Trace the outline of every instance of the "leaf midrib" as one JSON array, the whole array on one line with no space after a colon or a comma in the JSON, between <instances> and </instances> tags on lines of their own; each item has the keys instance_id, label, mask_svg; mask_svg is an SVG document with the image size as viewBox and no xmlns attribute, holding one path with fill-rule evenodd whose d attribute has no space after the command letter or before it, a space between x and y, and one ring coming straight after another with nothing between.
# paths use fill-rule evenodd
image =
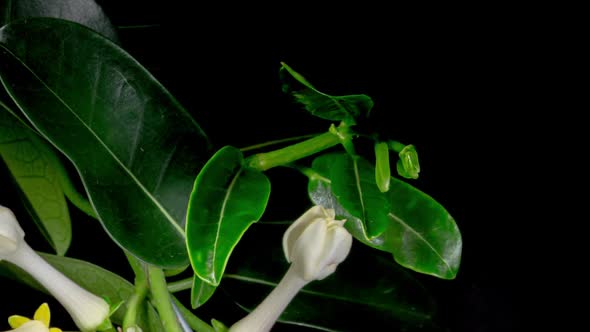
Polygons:
<instances>
[{"instance_id":1,"label":"leaf midrib","mask_svg":"<svg viewBox=\"0 0 590 332\"><path fill-rule=\"evenodd\" d=\"M425 243L438 257L445 265L447 269L447 272L452 272L452 269L448 263L436 249L432 246L430 242L425 239L422 235L413 228L410 226L400 218L391 212L389 212L388 215L389 217L400 224L405 228L411 232L417 237Z\"/></svg>"},{"instance_id":2,"label":"leaf midrib","mask_svg":"<svg viewBox=\"0 0 590 332\"><path fill-rule=\"evenodd\" d=\"M224 218L226 206L234 186L239 176L243 170L243 168L240 168L233 178L229 185L221 206L220 214L218 219L217 226L216 235L213 247L213 254L212 258L213 266L213 271L215 277L215 267L216 257L221 228L223 218Z\"/></svg>"},{"instance_id":3,"label":"leaf midrib","mask_svg":"<svg viewBox=\"0 0 590 332\"><path fill-rule=\"evenodd\" d=\"M65 101L61 99L57 93L52 89L31 69L18 57L3 45L0 45L6 52L12 56L36 79L73 115L91 134L105 150L138 186L152 202L162 213L174 228L178 231L181 236L185 236L184 231L176 222L175 220L168 212L151 194L135 176L95 133L73 110ZM17 105L33 125L39 132L42 132L29 117L17 100L14 100ZM8 88L7 91L11 91ZM60 150L59 147L55 146Z\"/></svg>"}]
</instances>

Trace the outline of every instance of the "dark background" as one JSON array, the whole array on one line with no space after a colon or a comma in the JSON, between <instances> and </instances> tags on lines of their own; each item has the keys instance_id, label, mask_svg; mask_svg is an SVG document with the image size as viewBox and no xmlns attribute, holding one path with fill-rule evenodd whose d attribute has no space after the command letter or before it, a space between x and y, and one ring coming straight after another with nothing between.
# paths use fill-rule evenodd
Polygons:
<instances>
[{"instance_id":1,"label":"dark background","mask_svg":"<svg viewBox=\"0 0 590 332\"><path fill-rule=\"evenodd\" d=\"M524 198L530 195L529 179L523 175L531 168L525 161L538 155L533 136L535 105L543 104L545 96L535 88L542 76L537 69L542 61L537 52L538 29L533 25L520 23L519 19L493 9L465 11L454 8L416 8L352 6L323 11L297 3L286 3L281 7L255 7L220 4L218 8L195 8L179 1L169 1L165 7L130 1L123 7L116 1L99 1L118 30L122 46L148 68L194 116L218 147L228 144L241 147L274 139L325 131L330 122L315 118L300 109L281 93L278 71L282 60L302 74L322 91L335 95L366 93L375 101L371 125L384 137L415 145L419 151L422 169L420 179L411 183L444 205L455 218L462 233L464 244L461 270L454 281L445 281L426 276L416 275L437 299L442 326L449 331L516 331L525 325L523 306L530 274L526 272L533 261L533 249L527 245L531 223ZM131 279L131 271L125 269L125 259L99 226L72 207L72 216L75 221L71 256L88 260ZM274 183L269 208L264 217L293 220L302 211L290 207L308 205L303 177L290 177L284 170L272 170L269 176L281 178L280 186ZM59 304L18 284L2 281L0 285L0 316L31 313L40 302L48 301L53 309L56 324L70 320L57 310ZM1 197L3 206L16 201L15 192L3 170ZM29 243L38 236L32 227L27 233ZM213 307L203 317L215 316ZM149 25L142 28L124 28L135 25Z\"/></svg>"}]
</instances>

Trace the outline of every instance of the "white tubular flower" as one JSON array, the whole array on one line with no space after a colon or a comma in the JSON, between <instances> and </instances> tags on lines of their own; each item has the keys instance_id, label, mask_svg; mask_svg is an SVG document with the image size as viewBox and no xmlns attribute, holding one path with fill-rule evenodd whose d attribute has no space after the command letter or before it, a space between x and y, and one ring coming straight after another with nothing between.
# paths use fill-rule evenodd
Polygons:
<instances>
[{"instance_id":1,"label":"white tubular flower","mask_svg":"<svg viewBox=\"0 0 590 332\"><path fill-rule=\"evenodd\" d=\"M82 288L54 268L38 255L24 240L24 233L12 211L0 205L0 260L5 260L16 265L28 273L41 284L63 305L81 331L93 331L109 316L109 306L106 301Z\"/></svg>"},{"instance_id":2,"label":"white tubular flower","mask_svg":"<svg viewBox=\"0 0 590 332\"><path fill-rule=\"evenodd\" d=\"M338 264L346 258L350 251L352 244L352 236L343 226L345 220L335 220L335 214L333 209L326 209L321 206L315 206L307 211L288 228L283 237L283 248L286 258L292 264L280 282L260 305L247 316L236 323L230 328L230 332L268 332L284 310L301 288L311 281L324 279L335 271Z\"/></svg>"}]
</instances>

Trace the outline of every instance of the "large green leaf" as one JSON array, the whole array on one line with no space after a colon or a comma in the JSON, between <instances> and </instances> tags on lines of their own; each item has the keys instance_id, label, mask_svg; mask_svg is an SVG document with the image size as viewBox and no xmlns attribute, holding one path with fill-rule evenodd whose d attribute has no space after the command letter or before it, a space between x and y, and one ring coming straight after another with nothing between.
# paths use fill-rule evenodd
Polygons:
<instances>
[{"instance_id":1,"label":"large green leaf","mask_svg":"<svg viewBox=\"0 0 590 332\"><path fill-rule=\"evenodd\" d=\"M424 287L405 270L383 255L376 254L366 247L353 245L351 252L345 261L338 266L334 274L323 280L311 282L300 291L282 314L279 321L315 330L330 331L358 331L359 324L365 324L367 330L387 326L387 330L400 330L411 331L430 323L435 313L435 303ZM283 255L281 243L282 236L288 225L269 225L261 222L252 227L239 245L249 249L237 251L235 263L231 263L220 287L243 308L249 311L255 308L270 292L277 284L289 267Z\"/></svg>"},{"instance_id":2,"label":"large green leaf","mask_svg":"<svg viewBox=\"0 0 590 332\"><path fill-rule=\"evenodd\" d=\"M134 286L123 278L103 268L85 261L72 258L52 255L51 254L39 253L47 262L82 287L87 290L99 296L108 298L113 305L127 300L134 291ZM47 290L23 270L12 264L2 260L0 263L0 275L23 283L42 292L48 293ZM163 331L160 321L153 306L146 301L139 313L138 322L144 331L155 332ZM128 305L124 303L112 314L111 319L115 324L122 324Z\"/></svg>"},{"instance_id":3,"label":"large green leaf","mask_svg":"<svg viewBox=\"0 0 590 332\"><path fill-rule=\"evenodd\" d=\"M63 167L51 147L29 128L24 124L0 100L0 155L19 187L28 202L33 218L43 234L58 255L64 255L70 244L72 236L71 222L68 207L59 180Z\"/></svg>"},{"instance_id":4,"label":"large green leaf","mask_svg":"<svg viewBox=\"0 0 590 332\"><path fill-rule=\"evenodd\" d=\"M374 104L371 98L365 94L360 95L332 96L321 92L316 89L302 76L283 62L280 71L280 76L283 82L282 90L286 93L292 95L297 102L302 104L312 115L325 119L335 121L345 121L350 125L354 124L359 117L367 116Z\"/></svg>"},{"instance_id":5,"label":"large green leaf","mask_svg":"<svg viewBox=\"0 0 590 332\"><path fill-rule=\"evenodd\" d=\"M35 0L2 0L0 3L0 27L13 21L18 19L38 17L47 17L58 18L75 22L86 26L100 33L106 37L114 41L118 40L117 34L109 19L104 13L101 7L93 0L61 0L57 1Z\"/></svg>"},{"instance_id":6,"label":"large green leaf","mask_svg":"<svg viewBox=\"0 0 590 332\"><path fill-rule=\"evenodd\" d=\"M371 164L362 158L355 162L345 154L327 154L314 159L312 168L321 175L311 179L308 187L311 200L316 204L335 209L337 215L347 219L345 226L356 239L372 247L392 253L396 261L401 265L415 271L446 279L452 279L456 276L460 264L462 245L462 238L455 221L445 208L429 196L410 185L395 178L391 179L390 190L386 193L380 193L385 200L387 212L378 207L375 211L385 215L389 220L384 231L379 236L371 238L368 234L366 223L361 214L351 212L359 205L346 196L338 196L333 189L335 183L343 181L349 182L349 188L358 183L366 183L375 186ZM364 206L371 207L370 203L364 202ZM355 174L355 167L359 171Z\"/></svg>"},{"instance_id":7,"label":"large green leaf","mask_svg":"<svg viewBox=\"0 0 590 332\"><path fill-rule=\"evenodd\" d=\"M184 230L186 210L193 183L204 158L209 156L209 142L196 122L153 76L124 51L100 35L75 23L50 18L37 18L11 23L0 30L0 78L11 96L36 129L72 160L79 173L99 218L107 231L118 244L146 262L167 268L180 267L188 263Z\"/></svg>"},{"instance_id":8,"label":"large green leaf","mask_svg":"<svg viewBox=\"0 0 590 332\"><path fill-rule=\"evenodd\" d=\"M250 225L257 221L263 213L266 207L270 193L270 183L267 177L259 171L245 167L242 153L234 147L226 146L218 151L207 163L203 168L196 179L194 187L189 204L186 229L187 233L187 244L192 265L195 272L201 279L215 286L219 284L232 251Z\"/></svg>"}]
</instances>

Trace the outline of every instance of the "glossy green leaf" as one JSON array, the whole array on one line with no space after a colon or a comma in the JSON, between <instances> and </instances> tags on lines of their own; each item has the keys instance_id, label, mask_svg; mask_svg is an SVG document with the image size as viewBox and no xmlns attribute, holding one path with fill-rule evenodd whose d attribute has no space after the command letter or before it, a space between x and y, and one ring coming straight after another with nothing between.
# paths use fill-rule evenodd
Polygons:
<instances>
[{"instance_id":1,"label":"glossy green leaf","mask_svg":"<svg viewBox=\"0 0 590 332\"><path fill-rule=\"evenodd\" d=\"M420 166L417 152L414 146L410 144L404 147L399 153L399 158L396 165L397 171L399 175L405 178L412 179L418 179L420 171Z\"/></svg>"},{"instance_id":2,"label":"glossy green leaf","mask_svg":"<svg viewBox=\"0 0 590 332\"><path fill-rule=\"evenodd\" d=\"M332 96L321 92L316 89L301 75L283 62L280 71L280 76L283 82L282 88L284 92L294 97L295 101L303 105L305 109L315 116L325 119L335 121L344 121L351 125L355 123L357 118L366 116L370 111L374 104L371 98L365 94L360 95Z\"/></svg>"},{"instance_id":3,"label":"glossy green leaf","mask_svg":"<svg viewBox=\"0 0 590 332\"><path fill-rule=\"evenodd\" d=\"M209 283L204 281L196 275L193 278L193 283L191 289L191 305L193 309L195 309L206 303L211 297L214 293L217 287L212 285Z\"/></svg>"},{"instance_id":4,"label":"glossy green leaf","mask_svg":"<svg viewBox=\"0 0 590 332\"><path fill-rule=\"evenodd\" d=\"M364 161L359 158L352 159L348 157L339 156L333 160L333 166L330 172L330 177L333 192L344 207L353 215L361 219L366 227L367 237L371 239L381 235L388 227L390 223L390 219L387 214L388 212L388 203L386 198L380 191L375 182L374 170L373 166L369 168L358 165Z\"/></svg>"},{"instance_id":5,"label":"glossy green leaf","mask_svg":"<svg viewBox=\"0 0 590 332\"><path fill-rule=\"evenodd\" d=\"M105 14L100 6L93 0L61 0L57 1L35 0L2 0L0 3L0 27L15 20L26 18L41 17L49 17L62 19L75 22L86 26L100 33L104 36L114 41L118 41L117 34L109 19Z\"/></svg>"},{"instance_id":6,"label":"glossy green leaf","mask_svg":"<svg viewBox=\"0 0 590 332\"><path fill-rule=\"evenodd\" d=\"M267 177L261 172L245 167L242 153L234 147L226 146L218 151L207 163L203 168L196 179L194 187L189 204L186 229L187 233L187 242L191 263L196 274L203 280L215 286L219 284L232 251L250 225L257 221L263 213L266 207L270 193L270 183Z\"/></svg>"},{"instance_id":7,"label":"glossy green leaf","mask_svg":"<svg viewBox=\"0 0 590 332\"><path fill-rule=\"evenodd\" d=\"M283 323L306 327L311 330L334 331L358 331L359 322L366 322L367 326L388 326L392 330L403 330L410 331L430 322L435 313L434 301L424 287L405 270L401 268L388 258L374 252L369 248L353 244L349 257L339 265L334 273L324 280L312 282L303 288L290 303L279 319ZM282 235L289 225L259 223L252 227L240 245L249 250L241 250L236 253L236 260L229 268L220 287L237 303L247 311L253 310L270 292L278 283L289 267L284 257L282 249Z\"/></svg>"},{"instance_id":8,"label":"glossy green leaf","mask_svg":"<svg viewBox=\"0 0 590 332\"><path fill-rule=\"evenodd\" d=\"M188 263L184 230L186 210L193 183L204 158L209 156L209 142L196 122L153 76L124 51L100 35L77 24L57 19L39 18L11 23L0 30L0 65L0 79L11 96L36 129L72 160L79 173L100 221L116 243L144 261L166 268L182 267Z\"/></svg>"},{"instance_id":9,"label":"glossy green leaf","mask_svg":"<svg viewBox=\"0 0 590 332\"><path fill-rule=\"evenodd\" d=\"M461 257L462 239L458 228L453 218L444 207L429 196L410 185L395 178L391 179L390 190L386 193L380 193L386 202L387 210L385 214L389 220L384 231L379 236L371 238L368 234L366 225L361 215L354 212L355 205L344 196L338 196L333 189L333 183L347 179L351 183L370 183L373 178L370 174L372 167L366 160L360 159L357 164L358 173L354 172L354 163L346 154L327 154L314 159L312 168L321 175L311 178L308 188L309 195L313 203L336 209L336 215L347 219L345 226L356 239L372 247L392 253L395 259L399 264L412 270L445 279L453 279L458 271ZM382 209L377 209L378 213L383 213Z\"/></svg>"},{"instance_id":10,"label":"glossy green leaf","mask_svg":"<svg viewBox=\"0 0 590 332\"><path fill-rule=\"evenodd\" d=\"M211 319L211 324L215 332L228 332L229 330L223 323L215 319Z\"/></svg>"},{"instance_id":11,"label":"glossy green leaf","mask_svg":"<svg viewBox=\"0 0 590 332\"><path fill-rule=\"evenodd\" d=\"M64 255L70 244L72 236L71 222L68 207L59 181L63 167L51 147L26 125L22 122L0 101L0 155L25 198L32 216L41 231L58 255Z\"/></svg>"},{"instance_id":12,"label":"glossy green leaf","mask_svg":"<svg viewBox=\"0 0 590 332\"><path fill-rule=\"evenodd\" d=\"M386 142L376 142L374 147L375 157L375 179L378 189L382 192L386 192L389 190L391 175L389 159L389 150L388 146Z\"/></svg>"}]
</instances>

